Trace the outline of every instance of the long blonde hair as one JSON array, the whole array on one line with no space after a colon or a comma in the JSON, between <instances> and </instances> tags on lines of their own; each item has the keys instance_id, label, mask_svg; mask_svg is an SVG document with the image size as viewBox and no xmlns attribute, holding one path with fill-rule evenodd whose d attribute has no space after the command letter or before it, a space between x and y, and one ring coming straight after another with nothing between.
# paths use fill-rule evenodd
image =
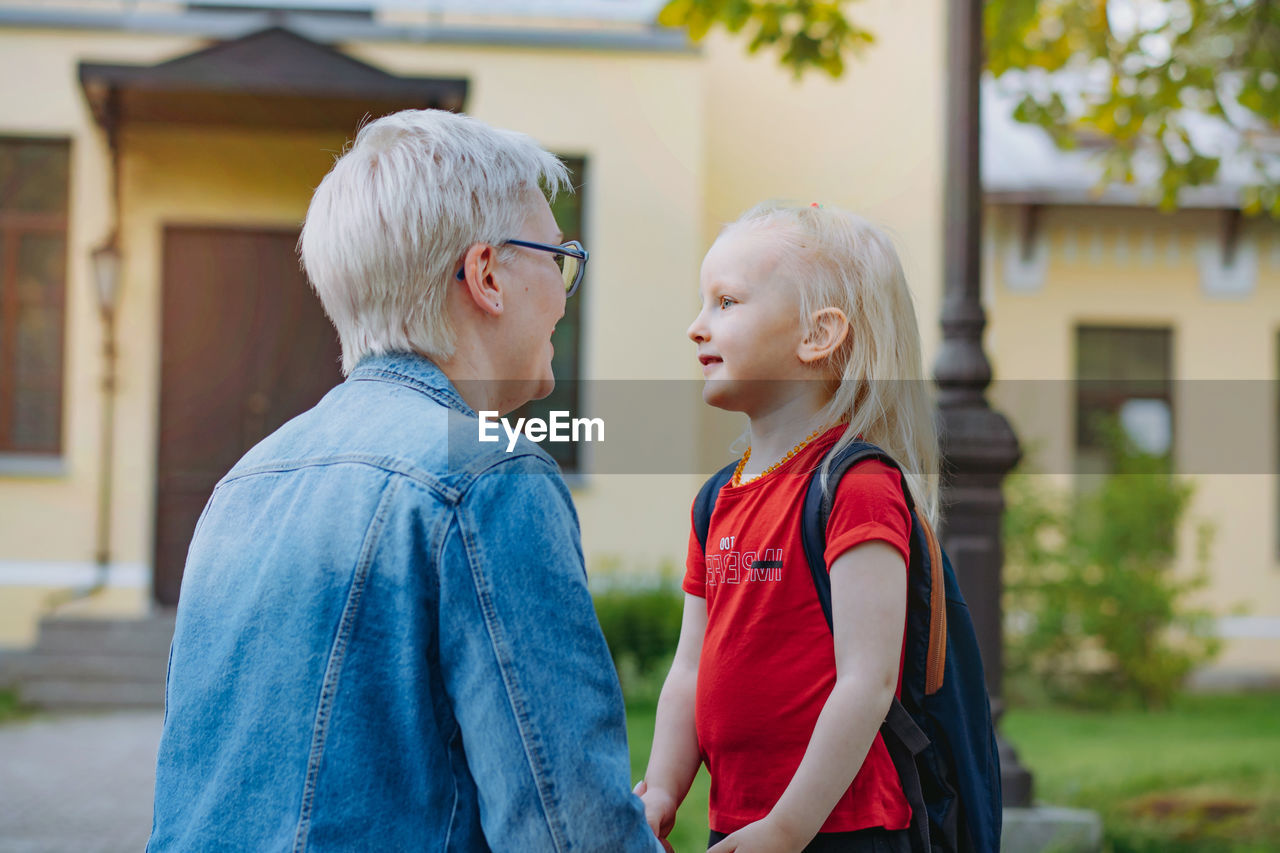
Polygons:
<instances>
[{"instance_id":1,"label":"long blonde hair","mask_svg":"<svg viewBox=\"0 0 1280 853\"><path fill-rule=\"evenodd\" d=\"M827 307L839 308L849 320L849 331L842 345L830 357L834 381L831 396L819 415L826 422L847 421L848 427L827 459L859 437L885 450L902 468L915 505L936 525L938 512L939 453L930 386L923 372L920 337L913 301L899 258L887 233L857 215L829 207L797 206L768 202L750 209L725 230L766 227L782 249L781 271L794 279L800 296L801 321L807 334L815 312ZM828 472L825 464L821 473L825 490Z\"/></svg>"}]
</instances>

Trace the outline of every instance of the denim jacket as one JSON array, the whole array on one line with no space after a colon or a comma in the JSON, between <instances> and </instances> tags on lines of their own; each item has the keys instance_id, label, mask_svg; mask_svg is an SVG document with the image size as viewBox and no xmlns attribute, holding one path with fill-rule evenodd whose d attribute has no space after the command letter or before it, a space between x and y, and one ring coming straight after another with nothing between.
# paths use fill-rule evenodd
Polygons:
<instances>
[{"instance_id":1,"label":"denim jacket","mask_svg":"<svg viewBox=\"0 0 1280 853\"><path fill-rule=\"evenodd\" d=\"M153 830L147 850L659 851L632 793L621 692L587 589L576 514L558 469L545 452L523 438L515 448L477 442L477 417L434 363L417 356L397 354L366 359L318 404L257 445L219 482L197 525L186 565L169 664L164 729L158 756Z\"/></svg>"}]
</instances>

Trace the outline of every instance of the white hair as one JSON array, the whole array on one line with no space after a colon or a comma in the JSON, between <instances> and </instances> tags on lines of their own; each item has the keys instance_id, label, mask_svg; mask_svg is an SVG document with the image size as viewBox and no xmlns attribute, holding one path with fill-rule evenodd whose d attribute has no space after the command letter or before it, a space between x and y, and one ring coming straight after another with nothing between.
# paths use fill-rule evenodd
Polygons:
<instances>
[{"instance_id":1,"label":"white hair","mask_svg":"<svg viewBox=\"0 0 1280 853\"><path fill-rule=\"evenodd\" d=\"M842 345L828 358L833 391L819 417L829 423L843 421L849 425L827 458L821 473L825 490L830 458L859 436L886 451L901 466L916 507L935 525L938 519L939 453L929 382L923 371L920 337L912 297L893 243L884 231L857 215L829 207L795 206L768 201L749 210L725 229L763 228L777 241L786 260L779 269L789 270L799 292L801 328L811 332L813 315L825 307L839 308L849 320L849 331Z\"/></svg>"},{"instance_id":2,"label":"white hair","mask_svg":"<svg viewBox=\"0 0 1280 853\"><path fill-rule=\"evenodd\" d=\"M383 117L360 128L355 140L317 187L310 204L299 243L303 268L340 337L344 375L366 356L398 351L414 351L445 360L453 354L456 337L446 309L446 293L468 247L479 242L497 246L519 234L536 193L569 189L566 166L524 134L493 128L473 118L441 110L407 110Z\"/></svg>"}]
</instances>

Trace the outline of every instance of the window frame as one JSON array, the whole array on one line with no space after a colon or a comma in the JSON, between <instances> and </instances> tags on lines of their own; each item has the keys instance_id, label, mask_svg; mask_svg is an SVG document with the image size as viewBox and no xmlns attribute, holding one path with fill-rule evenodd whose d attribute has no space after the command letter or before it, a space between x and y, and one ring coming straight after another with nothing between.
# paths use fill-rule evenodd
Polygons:
<instances>
[{"instance_id":1,"label":"window frame","mask_svg":"<svg viewBox=\"0 0 1280 853\"><path fill-rule=\"evenodd\" d=\"M65 452L68 297L68 280L70 276L70 229L74 156L74 141L68 137L0 134L0 146L11 144L34 144L60 147L66 159L65 202L61 213L21 211L0 207L0 475L55 476L64 473L63 458ZM31 235L61 237L64 252L62 281L57 284L60 334L56 385L52 390L58 401L56 422L48 445L34 448L19 448L12 445L12 427L18 392L16 371L18 322L20 311L18 287L19 260L22 240Z\"/></svg>"},{"instance_id":2,"label":"window frame","mask_svg":"<svg viewBox=\"0 0 1280 853\"><path fill-rule=\"evenodd\" d=\"M1085 470L1086 456L1098 449L1085 444L1085 406L1098 410L1105 409L1117 416L1124 402L1134 399L1162 399L1168 408L1170 420L1170 442L1167 456L1172 465L1175 458L1178 431L1175 378L1176 335L1174 325L1165 323L1076 323L1073 336L1075 393L1074 397L1072 454L1076 476L1109 474L1115 466L1109 459L1103 471ZM1082 338L1086 333L1128 334L1159 335L1164 338L1166 376L1152 377L1106 379L1082 376Z\"/></svg>"}]
</instances>

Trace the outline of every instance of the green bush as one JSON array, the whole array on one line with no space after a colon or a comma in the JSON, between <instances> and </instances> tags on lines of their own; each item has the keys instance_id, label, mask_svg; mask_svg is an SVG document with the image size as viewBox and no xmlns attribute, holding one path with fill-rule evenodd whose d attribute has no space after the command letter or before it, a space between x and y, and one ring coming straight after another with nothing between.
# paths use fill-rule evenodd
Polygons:
<instances>
[{"instance_id":1,"label":"green bush","mask_svg":"<svg viewBox=\"0 0 1280 853\"><path fill-rule=\"evenodd\" d=\"M1207 564L1211 530L1206 524L1197 527L1195 568L1187 574L1175 570L1179 530L1184 521L1194 487L1171 474L1167 459L1137 452L1118 431L1112 431L1114 473L1100 477L1095 488L1062 495L1034 485L1028 475L1016 474L1007 482L1004 526L1007 695L1014 702L1048 699L1092 708L1135 702L1145 708L1165 707L1193 668L1213 658L1219 649L1210 612L1193 606L1190 599L1208 583Z\"/></svg>"},{"instance_id":2,"label":"green bush","mask_svg":"<svg viewBox=\"0 0 1280 853\"><path fill-rule=\"evenodd\" d=\"M668 670L678 640L682 616L683 596L679 591L666 586L637 589L615 588L597 592L593 595L597 615L625 693L631 702L650 696L655 699Z\"/></svg>"}]
</instances>

